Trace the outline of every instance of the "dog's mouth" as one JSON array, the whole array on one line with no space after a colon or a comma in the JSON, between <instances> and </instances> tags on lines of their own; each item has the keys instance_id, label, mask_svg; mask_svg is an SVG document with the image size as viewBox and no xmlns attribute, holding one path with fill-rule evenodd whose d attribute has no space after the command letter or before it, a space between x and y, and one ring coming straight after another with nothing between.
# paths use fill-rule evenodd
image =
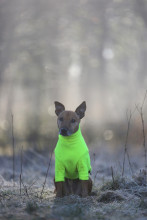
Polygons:
<instances>
[{"instance_id":1,"label":"dog's mouth","mask_svg":"<svg viewBox=\"0 0 147 220\"><path fill-rule=\"evenodd\" d=\"M65 128L61 128L59 131L59 134L63 136L70 136L72 134L69 130Z\"/></svg>"}]
</instances>

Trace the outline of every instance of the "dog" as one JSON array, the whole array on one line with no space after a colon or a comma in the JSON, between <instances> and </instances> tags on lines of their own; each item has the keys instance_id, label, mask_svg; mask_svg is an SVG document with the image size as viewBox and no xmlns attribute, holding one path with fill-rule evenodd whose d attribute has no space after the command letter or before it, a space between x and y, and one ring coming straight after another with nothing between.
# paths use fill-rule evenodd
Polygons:
<instances>
[{"instance_id":1,"label":"dog","mask_svg":"<svg viewBox=\"0 0 147 220\"><path fill-rule=\"evenodd\" d=\"M59 130L59 136L57 144L55 148L55 176L54 180L55 186L56 197L60 197L67 196L72 194L81 196L82 197L86 197L91 194L92 188L92 181L89 175L90 171L91 173L91 168L89 152L88 148L85 142L80 129L80 120L85 116L86 106L86 101L82 102L76 109L75 111L66 111L64 105L59 102L55 101L55 112L58 117L57 119L57 123Z\"/></svg>"}]
</instances>

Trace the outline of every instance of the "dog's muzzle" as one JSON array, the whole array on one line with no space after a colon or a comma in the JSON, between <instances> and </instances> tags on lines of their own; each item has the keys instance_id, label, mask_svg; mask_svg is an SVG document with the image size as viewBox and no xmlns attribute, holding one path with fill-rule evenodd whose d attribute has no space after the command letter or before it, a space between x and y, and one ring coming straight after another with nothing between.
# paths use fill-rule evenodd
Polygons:
<instances>
[{"instance_id":1,"label":"dog's muzzle","mask_svg":"<svg viewBox=\"0 0 147 220\"><path fill-rule=\"evenodd\" d=\"M65 128L61 128L59 133L63 136L68 136L68 130Z\"/></svg>"}]
</instances>

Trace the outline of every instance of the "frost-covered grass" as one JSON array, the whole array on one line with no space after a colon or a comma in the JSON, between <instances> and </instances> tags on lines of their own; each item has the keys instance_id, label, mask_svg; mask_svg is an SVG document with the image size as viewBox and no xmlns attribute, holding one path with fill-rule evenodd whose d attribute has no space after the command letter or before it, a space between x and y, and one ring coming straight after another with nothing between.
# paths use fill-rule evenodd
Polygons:
<instances>
[{"instance_id":1,"label":"frost-covered grass","mask_svg":"<svg viewBox=\"0 0 147 220\"><path fill-rule=\"evenodd\" d=\"M83 220L104 219L108 220L111 219L117 220L132 219L147 219L147 190L145 178L146 177L144 169L139 170L139 166L135 165L134 169L139 171L134 172L133 177L127 170L127 165L126 167L124 176L122 177L121 167L110 162L106 159L98 158L94 161L92 159L92 179L95 180L91 196L85 198L81 198L77 196L69 196L58 199L55 198L53 182L54 172L54 161L52 161L46 183L42 196L41 195L42 187L44 182L48 164L49 157L42 154L41 156L35 153L24 152L23 159L23 166L21 190L21 195L20 192L20 184L19 180L20 174L20 160L16 156L15 184L13 184L12 177L12 158L5 157L1 157L0 164L0 219L31 219L35 220L39 219L41 220L46 219L61 220L72 219L76 220L85 219Z\"/></svg>"},{"instance_id":2,"label":"frost-covered grass","mask_svg":"<svg viewBox=\"0 0 147 220\"><path fill-rule=\"evenodd\" d=\"M4 178L0 190L0 219L43 219L146 219L147 215L147 188L141 181L139 185L137 181L136 182L137 176L136 174L135 179L131 179L123 178L123 181L120 176L115 177L115 179L110 179L99 185L96 184L93 188L92 196L85 198L81 198L77 196L69 196L62 198L55 199L54 189L46 187L41 197L40 197L42 188L37 186L30 187L26 183L25 187L22 187L21 196L20 193L20 188L19 183L15 183L14 187L12 182L5 181Z\"/></svg>"}]
</instances>

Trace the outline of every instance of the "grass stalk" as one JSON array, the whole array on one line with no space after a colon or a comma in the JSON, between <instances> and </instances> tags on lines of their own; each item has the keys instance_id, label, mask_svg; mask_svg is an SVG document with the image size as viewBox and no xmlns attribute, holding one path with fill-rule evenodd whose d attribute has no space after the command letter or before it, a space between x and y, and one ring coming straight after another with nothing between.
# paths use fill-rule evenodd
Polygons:
<instances>
[{"instance_id":1,"label":"grass stalk","mask_svg":"<svg viewBox=\"0 0 147 220\"><path fill-rule=\"evenodd\" d=\"M11 114L12 128L11 133L12 131L12 142L13 156L13 187L15 183L15 144L14 133L14 129L13 125L14 121L13 123L14 118L13 120L13 114Z\"/></svg>"},{"instance_id":2,"label":"grass stalk","mask_svg":"<svg viewBox=\"0 0 147 220\"><path fill-rule=\"evenodd\" d=\"M147 96L147 90L146 90L143 100L141 107L136 106L137 109L140 115L142 126L142 130L143 142L142 146L143 144L144 154L144 160L145 174L145 180L147 185L147 156L146 141L146 135L145 128L144 117L143 112L144 104L146 100Z\"/></svg>"},{"instance_id":3,"label":"grass stalk","mask_svg":"<svg viewBox=\"0 0 147 220\"><path fill-rule=\"evenodd\" d=\"M124 149L123 165L122 170L122 178L124 176L125 166L126 154L128 159L128 160L130 168L130 169L133 175L133 170L130 159L127 147L128 147L128 139L130 128L130 127L132 116L134 113L136 109L135 107L135 109L132 113L131 111L131 109L129 114L128 116L128 111L126 112L127 120L127 130L125 142Z\"/></svg>"},{"instance_id":4,"label":"grass stalk","mask_svg":"<svg viewBox=\"0 0 147 220\"><path fill-rule=\"evenodd\" d=\"M49 171L49 170L51 163L53 153L54 149L53 149L51 153L51 155L49 161L47 170L45 178L42 189L41 193L40 198L42 198L42 196L46 183L47 178Z\"/></svg>"},{"instance_id":5,"label":"grass stalk","mask_svg":"<svg viewBox=\"0 0 147 220\"><path fill-rule=\"evenodd\" d=\"M20 168L21 168L20 177L20 196L21 194L21 190L22 192L21 187L22 182L23 168L23 147L22 145L21 152L21 159L20 157L21 161Z\"/></svg>"}]
</instances>

